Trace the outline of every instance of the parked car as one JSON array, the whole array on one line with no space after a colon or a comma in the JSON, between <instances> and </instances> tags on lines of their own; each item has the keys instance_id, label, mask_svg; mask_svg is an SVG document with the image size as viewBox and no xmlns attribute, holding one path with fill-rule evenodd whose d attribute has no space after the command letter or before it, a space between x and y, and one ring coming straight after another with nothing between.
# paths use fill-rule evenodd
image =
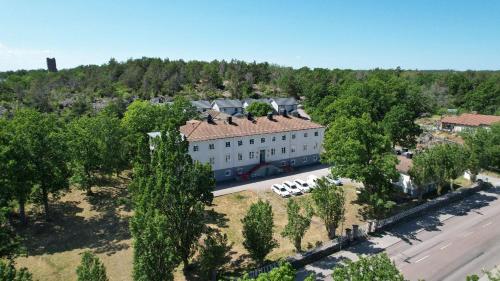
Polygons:
<instances>
[{"instance_id":1,"label":"parked car","mask_svg":"<svg viewBox=\"0 0 500 281\"><path fill-rule=\"evenodd\" d=\"M316 183L318 179L319 178L315 175L309 175L307 179L308 180L306 180L309 185L310 188L313 189L315 188L317 184Z\"/></svg>"},{"instance_id":2,"label":"parked car","mask_svg":"<svg viewBox=\"0 0 500 281\"><path fill-rule=\"evenodd\" d=\"M289 181L285 181L283 184L284 187L289 191L291 195L301 195L302 193L302 192L297 186L297 185Z\"/></svg>"},{"instance_id":3,"label":"parked car","mask_svg":"<svg viewBox=\"0 0 500 281\"><path fill-rule=\"evenodd\" d=\"M340 178L335 178L330 175L325 177L328 182L332 184L334 184L338 186L342 186L343 184Z\"/></svg>"},{"instance_id":4,"label":"parked car","mask_svg":"<svg viewBox=\"0 0 500 281\"><path fill-rule=\"evenodd\" d=\"M294 182L297 186L303 193L310 192L311 190L308 183L300 179L295 179Z\"/></svg>"},{"instance_id":5,"label":"parked car","mask_svg":"<svg viewBox=\"0 0 500 281\"><path fill-rule=\"evenodd\" d=\"M273 184L272 187L273 192L274 192L282 197L289 197L291 195L290 193L283 185L279 184Z\"/></svg>"}]
</instances>

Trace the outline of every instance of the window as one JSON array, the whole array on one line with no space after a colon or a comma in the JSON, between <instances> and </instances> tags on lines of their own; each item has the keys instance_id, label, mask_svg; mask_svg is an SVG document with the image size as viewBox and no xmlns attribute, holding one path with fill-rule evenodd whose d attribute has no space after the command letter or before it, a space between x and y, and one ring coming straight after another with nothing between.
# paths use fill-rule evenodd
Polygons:
<instances>
[{"instance_id":1,"label":"window","mask_svg":"<svg viewBox=\"0 0 500 281\"><path fill-rule=\"evenodd\" d=\"M237 170L237 174L240 175L243 173L243 169L242 168L238 168Z\"/></svg>"},{"instance_id":2,"label":"window","mask_svg":"<svg viewBox=\"0 0 500 281\"><path fill-rule=\"evenodd\" d=\"M230 154L227 154L225 157L226 164L228 162L230 162L231 158Z\"/></svg>"},{"instance_id":3,"label":"window","mask_svg":"<svg viewBox=\"0 0 500 281\"><path fill-rule=\"evenodd\" d=\"M286 147L283 147L281 150L283 155L284 154L286 153Z\"/></svg>"},{"instance_id":4,"label":"window","mask_svg":"<svg viewBox=\"0 0 500 281\"><path fill-rule=\"evenodd\" d=\"M252 144L254 144L254 139L250 139L249 143Z\"/></svg>"},{"instance_id":5,"label":"window","mask_svg":"<svg viewBox=\"0 0 500 281\"><path fill-rule=\"evenodd\" d=\"M318 147L318 143L315 143L313 149L317 149Z\"/></svg>"},{"instance_id":6,"label":"window","mask_svg":"<svg viewBox=\"0 0 500 281\"><path fill-rule=\"evenodd\" d=\"M292 134L292 139L295 139L296 135L294 134Z\"/></svg>"},{"instance_id":7,"label":"window","mask_svg":"<svg viewBox=\"0 0 500 281\"><path fill-rule=\"evenodd\" d=\"M225 145L226 147L230 147L231 145L231 143L230 142L226 142Z\"/></svg>"},{"instance_id":8,"label":"window","mask_svg":"<svg viewBox=\"0 0 500 281\"><path fill-rule=\"evenodd\" d=\"M295 148L293 145L291 148L291 153L294 153L295 152Z\"/></svg>"},{"instance_id":9,"label":"window","mask_svg":"<svg viewBox=\"0 0 500 281\"><path fill-rule=\"evenodd\" d=\"M198 145L194 145L193 147L193 151L198 151L199 148Z\"/></svg>"},{"instance_id":10,"label":"window","mask_svg":"<svg viewBox=\"0 0 500 281\"><path fill-rule=\"evenodd\" d=\"M276 141L276 137L274 135L272 138L273 143L274 142Z\"/></svg>"},{"instance_id":11,"label":"window","mask_svg":"<svg viewBox=\"0 0 500 281\"><path fill-rule=\"evenodd\" d=\"M307 151L307 145L303 145L303 150L306 151Z\"/></svg>"},{"instance_id":12,"label":"window","mask_svg":"<svg viewBox=\"0 0 500 281\"><path fill-rule=\"evenodd\" d=\"M216 147L215 146L214 144L209 144L209 149L212 150Z\"/></svg>"},{"instance_id":13,"label":"window","mask_svg":"<svg viewBox=\"0 0 500 281\"><path fill-rule=\"evenodd\" d=\"M304 134L304 138L308 137L308 133L306 131Z\"/></svg>"},{"instance_id":14,"label":"window","mask_svg":"<svg viewBox=\"0 0 500 281\"><path fill-rule=\"evenodd\" d=\"M265 138L261 138L261 143L265 143Z\"/></svg>"},{"instance_id":15,"label":"window","mask_svg":"<svg viewBox=\"0 0 500 281\"><path fill-rule=\"evenodd\" d=\"M240 161L244 160L243 159L242 153L238 153L238 160Z\"/></svg>"},{"instance_id":16,"label":"window","mask_svg":"<svg viewBox=\"0 0 500 281\"><path fill-rule=\"evenodd\" d=\"M238 146L242 146L243 142L242 140L238 140Z\"/></svg>"},{"instance_id":17,"label":"window","mask_svg":"<svg viewBox=\"0 0 500 281\"><path fill-rule=\"evenodd\" d=\"M231 170L226 170L225 172L225 176L231 176Z\"/></svg>"},{"instance_id":18,"label":"window","mask_svg":"<svg viewBox=\"0 0 500 281\"><path fill-rule=\"evenodd\" d=\"M254 157L254 152L249 152L249 159L253 159Z\"/></svg>"},{"instance_id":19,"label":"window","mask_svg":"<svg viewBox=\"0 0 500 281\"><path fill-rule=\"evenodd\" d=\"M210 157L209 159L209 163L212 165L215 165L215 158L214 157Z\"/></svg>"},{"instance_id":20,"label":"window","mask_svg":"<svg viewBox=\"0 0 500 281\"><path fill-rule=\"evenodd\" d=\"M271 155L275 155L275 148L271 148Z\"/></svg>"},{"instance_id":21,"label":"window","mask_svg":"<svg viewBox=\"0 0 500 281\"><path fill-rule=\"evenodd\" d=\"M318 131L315 131L314 134L314 136L318 136L319 135Z\"/></svg>"},{"instance_id":22,"label":"window","mask_svg":"<svg viewBox=\"0 0 500 281\"><path fill-rule=\"evenodd\" d=\"M286 135L283 135L282 138L282 140L286 140Z\"/></svg>"}]
</instances>

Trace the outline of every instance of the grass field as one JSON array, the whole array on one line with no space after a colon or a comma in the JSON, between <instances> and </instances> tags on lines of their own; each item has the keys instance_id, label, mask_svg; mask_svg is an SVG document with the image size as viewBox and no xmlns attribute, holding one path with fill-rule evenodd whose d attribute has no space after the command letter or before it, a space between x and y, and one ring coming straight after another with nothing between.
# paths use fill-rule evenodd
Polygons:
<instances>
[{"instance_id":1,"label":"grass field","mask_svg":"<svg viewBox=\"0 0 500 281\"><path fill-rule=\"evenodd\" d=\"M95 195L89 198L82 191L72 190L58 200L51 202L53 220L46 224L37 210L32 210L28 227L19 230L26 239L28 257L17 258L17 265L28 267L37 280L76 280L75 270L80 261L82 251L89 250L97 254L105 264L110 281L126 281L131 280L133 252L128 224L128 220L132 214L131 210L121 203L119 199L127 196L126 181L118 179L107 186L95 188ZM293 245L279 235L287 222L286 211L286 200L270 192L257 193L248 191L241 192L215 198L212 206L208 208L211 223L226 233L233 244L232 262L228 269L232 271L239 271L243 268L254 267L242 245L241 221L250 205L260 198L272 203L275 222L275 237L281 245L267 257L272 260L294 254ZM317 217L313 217L312 225L303 240L302 249L311 248L327 240L326 232L322 223ZM358 210L360 206L351 203L347 205L345 227L360 221ZM355 188L351 186L345 186L347 202L354 201L356 197ZM310 204L311 196L307 194L296 198L301 205ZM181 270L177 271L175 280L185 280Z\"/></svg>"}]
</instances>

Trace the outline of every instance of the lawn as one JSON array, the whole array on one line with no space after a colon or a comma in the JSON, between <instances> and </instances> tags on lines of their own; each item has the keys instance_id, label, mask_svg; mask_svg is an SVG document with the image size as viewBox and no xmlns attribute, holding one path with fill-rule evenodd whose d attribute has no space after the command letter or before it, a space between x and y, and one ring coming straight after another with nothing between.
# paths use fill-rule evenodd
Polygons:
<instances>
[{"instance_id":1,"label":"lawn","mask_svg":"<svg viewBox=\"0 0 500 281\"><path fill-rule=\"evenodd\" d=\"M53 221L45 223L38 209L32 209L30 213L30 224L25 228L19 228L20 233L25 237L28 256L16 259L18 266L27 266L37 280L76 280L75 270L80 262L80 256L83 251L89 250L97 254L105 265L110 281L131 281L133 248L132 241L128 227L128 220L132 214L131 210L118 199L127 197L127 180L115 180L107 185L95 189L95 195L89 198L81 191L74 189L57 200L51 202ZM275 237L281 245L267 257L272 260L291 255L295 252L291 243L279 235L287 222L286 211L286 203L288 199L283 199L271 192L259 192L245 191L215 198L212 206L208 207L210 222L227 234L233 245L232 262L228 269L237 273L243 268L250 268L254 266L242 245L241 221L250 205L259 199L268 200L273 206L275 222ZM326 232L322 223L317 217L313 217L312 225L303 240L302 249L311 248L327 240ZM347 204L346 220L344 228L361 220L358 214L359 204ZM351 186L345 186L347 202L354 201L356 197L355 188ZM311 204L311 194L295 197L302 205ZM175 280L185 280L182 271L178 270Z\"/></svg>"}]
</instances>

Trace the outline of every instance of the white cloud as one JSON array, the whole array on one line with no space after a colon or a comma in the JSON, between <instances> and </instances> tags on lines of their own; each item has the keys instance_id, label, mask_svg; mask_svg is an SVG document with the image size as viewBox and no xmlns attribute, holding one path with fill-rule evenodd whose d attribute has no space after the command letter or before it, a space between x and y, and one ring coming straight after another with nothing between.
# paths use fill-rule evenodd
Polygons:
<instances>
[{"instance_id":1,"label":"white cloud","mask_svg":"<svg viewBox=\"0 0 500 281\"><path fill-rule=\"evenodd\" d=\"M44 50L25 48L14 47L6 45L0 42L0 71L12 70L25 69L29 69L46 68L46 63L45 58L51 56L52 52L49 50Z\"/></svg>"}]
</instances>

